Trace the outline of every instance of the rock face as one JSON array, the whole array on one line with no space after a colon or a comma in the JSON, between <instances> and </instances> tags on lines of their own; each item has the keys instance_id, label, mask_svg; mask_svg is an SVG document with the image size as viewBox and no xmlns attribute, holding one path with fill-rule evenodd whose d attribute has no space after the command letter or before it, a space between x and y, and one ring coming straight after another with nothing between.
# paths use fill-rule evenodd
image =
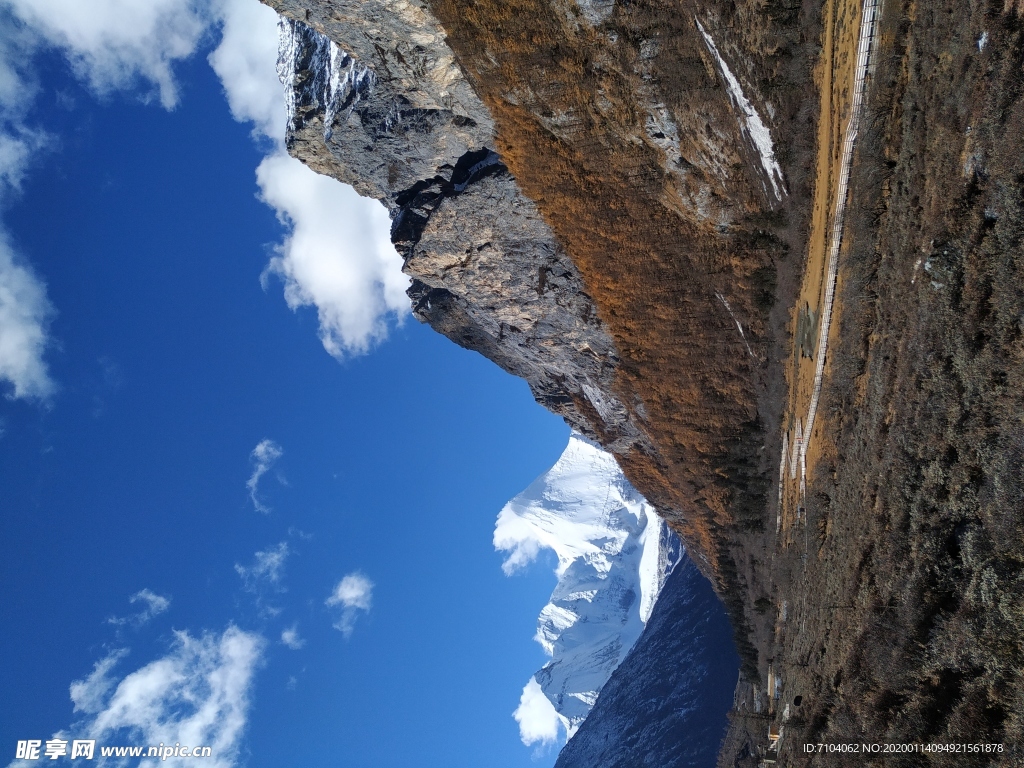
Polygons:
<instances>
[{"instance_id":1,"label":"rock face","mask_svg":"<svg viewBox=\"0 0 1024 768\"><path fill-rule=\"evenodd\" d=\"M629 652L647 623L666 580L685 555L679 540L657 515L651 505L628 483L612 456L578 434L573 434L565 451L553 467L502 508L494 533L495 548L509 553L503 567L507 574L531 562L541 549L553 550L558 558L558 584L540 614L536 639L552 658L533 678L558 714L568 737L572 737L590 712L607 680Z\"/></svg>"},{"instance_id":2,"label":"rock face","mask_svg":"<svg viewBox=\"0 0 1024 768\"><path fill-rule=\"evenodd\" d=\"M522 191L494 149L494 126L488 112L455 65L436 19L409 3L361 3L347 15L334 7L329 15L303 11L296 4L272 3L279 10L309 21L283 21L279 71L288 96L288 150L317 171L336 178L385 203L393 218L392 238L405 262L404 271L415 279L409 291L416 317L465 347L481 352L511 373L527 380L538 400L585 434L610 440L615 449L627 451L644 437L612 390L612 381L618 361L614 343L584 288L580 274L556 240L534 204Z\"/></svg>"},{"instance_id":3,"label":"rock face","mask_svg":"<svg viewBox=\"0 0 1024 768\"><path fill-rule=\"evenodd\" d=\"M604 434L597 437L616 452L628 477L680 533L697 564L726 593L739 596L744 590L732 546L737 531L763 531L769 518L768 477L775 462L763 431L780 418L765 395L768 381L783 381L769 313L774 301L787 248L800 246L800 222L786 218L807 195L804 167L813 132L792 130L812 88L801 41L799 9L782 10L780 2L701 2L583 3L566 0L432 0L428 7L441 22L460 65L496 122L495 148L579 272L620 357L610 389L648 440L639 450L621 451Z\"/></svg>"}]
</instances>

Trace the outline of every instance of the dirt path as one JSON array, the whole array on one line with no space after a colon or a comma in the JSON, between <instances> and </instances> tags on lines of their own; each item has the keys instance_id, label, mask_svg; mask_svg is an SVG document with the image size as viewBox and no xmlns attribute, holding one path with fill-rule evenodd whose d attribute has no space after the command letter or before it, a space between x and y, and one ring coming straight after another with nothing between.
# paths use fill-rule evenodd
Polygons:
<instances>
[{"instance_id":1,"label":"dirt path","mask_svg":"<svg viewBox=\"0 0 1024 768\"><path fill-rule=\"evenodd\" d=\"M834 305L838 258L842 242L843 222L853 150L856 140L871 49L880 0L834 0L826 3L822 66L818 76L822 95L818 129L818 152L814 202L805 277L793 315L793 355L789 371L790 401L783 439L784 451L779 478L780 505L777 529L788 529L799 517L800 502L805 492L808 465L812 466L817 453L811 449L819 397L827 358L827 347L834 313L839 309Z\"/></svg>"}]
</instances>

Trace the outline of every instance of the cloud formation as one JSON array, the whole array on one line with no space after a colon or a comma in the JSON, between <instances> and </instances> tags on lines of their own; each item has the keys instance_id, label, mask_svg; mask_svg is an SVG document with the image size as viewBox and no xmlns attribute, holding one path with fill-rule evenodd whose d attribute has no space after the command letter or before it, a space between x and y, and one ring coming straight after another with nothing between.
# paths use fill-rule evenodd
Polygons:
<instances>
[{"instance_id":1,"label":"cloud formation","mask_svg":"<svg viewBox=\"0 0 1024 768\"><path fill-rule=\"evenodd\" d=\"M284 152L285 118L283 90L277 75L278 14L255 0L72 0L4 0L0 5L0 207L16 193L34 155L51 140L47 133L25 121L39 87L30 64L39 50L59 48L77 76L100 98L118 91L136 92L144 99L156 98L165 109L174 109L182 99L174 67L193 56L214 29L220 28L220 43L207 59L222 82L232 115L240 122L252 122L254 136L272 147L256 172L261 198L272 207L288 231L260 278L265 288L271 276L281 279L289 308L316 307L320 325L319 335L327 352L338 358L364 353L387 337L390 322L401 322L410 312L405 290L410 282L389 239L390 221L380 203L358 196L350 187L314 173ZM0 381L11 387L13 397L45 399L56 390L42 355L49 344L48 327L54 315L43 281L14 250L0 227Z\"/></svg>"},{"instance_id":2,"label":"cloud formation","mask_svg":"<svg viewBox=\"0 0 1024 768\"><path fill-rule=\"evenodd\" d=\"M130 604L140 605L141 611L126 617L111 617L107 622L119 626L130 624L138 628L156 616L166 612L169 608L171 602L170 598L159 595L147 588L139 591L129 598Z\"/></svg>"},{"instance_id":3,"label":"cloud formation","mask_svg":"<svg viewBox=\"0 0 1024 768\"><path fill-rule=\"evenodd\" d=\"M61 49L75 72L97 95L104 96L118 90L135 89L141 85L149 95L156 95L165 109L172 109L179 103L179 93L173 70L174 64L193 55L210 21L205 5L188 0L92 0L86 4L79 0L4 0L12 12L47 43Z\"/></svg>"},{"instance_id":4,"label":"cloud formation","mask_svg":"<svg viewBox=\"0 0 1024 768\"><path fill-rule=\"evenodd\" d=\"M56 390L43 357L48 344L47 326L55 313L46 295L45 286L29 266L18 257L8 243L5 234L0 229L0 381L7 382L13 390L13 397L43 399L48 397Z\"/></svg>"},{"instance_id":5,"label":"cloud formation","mask_svg":"<svg viewBox=\"0 0 1024 768\"><path fill-rule=\"evenodd\" d=\"M278 41L278 13L256 0L218 0L216 4L221 30L221 40L218 46L208 57L208 61L221 81L233 118L239 122L253 122L255 137L266 137L283 145L285 135L284 90L277 73Z\"/></svg>"},{"instance_id":6,"label":"cloud formation","mask_svg":"<svg viewBox=\"0 0 1024 768\"><path fill-rule=\"evenodd\" d=\"M29 399L45 399L54 392L55 387L43 358L48 342L47 330L54 313L43 282L23 257L16 252L5 230L0 225L0 381L10 397ZM39 39L30 29L15 23L0 5L0 208L7 206L18 193L33 156L48 144L49 138L45 131L29 126L26 116L38 89L29 64Z\"/></svg>"},{"instance_id":7,"label":"cloud formation","mask_svg":"<svg viewBox=\"0 0 1024 768\"><path fill-rule=\"evenodd\" d=\"M276 547L263 551L257 551L254 556L254 561L252 565L247 567L236 563L234 567L244 583L247 591L258 592L263 583L279 588L285 562L290 553L287 542L282 541Z\"/></svg>"},{"instance_id":8,"label":"cloud formation","mask_svg":"<svg viewBox=\"0 0 1024 768\"><path fill-rule=\"evenodd\" d=\"M48 144L50 138L46 132L28 124L27 117L40 87L30 62L40 42L39 37L29 28L14 21L7 10L0 3L0 200L6 202L11 194L18 191L33 155Z\"/></svg>"},{"instance_id":9,"label":"cloud formation","mask_svg":"<svg viewBox=\"0 0 1024 768\"><path fill-rule=\"evenodd\" d=\"M254 672L262 663L265 641L258 635L230 626L222 634L208 633L195 637L184 631L176 632L171 652L118 680L111 673L128 652L121 648L97 662L89 677L71 683L70 692L75 712L84 716L70 728L75 738L91 738L100 743L175 744L212 747L212 756L202 762L210 768L229 768L237 763L240 742L248 716Z\"/></svg>"},{"instance_id":10,"label":"cloud formation","mask_svg":"<svg viewBox=\"0 0 1024 768\"><path fill-rule=\"evenodd\" d=\"M115 681L110 674L115 666L129 653L128 649L116 649L100 660L95 663L92 673L86 678L82 680L73 681L70 686L70 696L73 703L75 712L95 713L102 710L108 695L115 685Z\"/></svg>"},{"instance_id":11,"label":"cloud formation","mask_svg":"<svg viewBox=\"0 0 1024 768\"><path fill-rule=\"evenodd\" d=\"M535 678L533 676L523 690L519 705L512 715L519 725L521 739L525 746L538 745L544 747L561 741L559 732L563 722L554 707Z\"/></svg>"},{"instance_id":12,"label":"cloud formation","mask_svg":"<svg viewBox=\"0 0 1024 768\"><path fill-rule=\"evenodd\" d=\"M305 306L317 307L320 339L325 349L336 358L365 353L388 336L388 318L402 319L410 308L405 292L410 279L401 272L402 262L390 241L390 219L382 205L359 196L351 187L316 173L280 151L264 159L256 171L262 199L277 211L278 217L292 232L279 247L262 275L264 287L270 274L283 280L285 300L293 311Z\"/></svg>"},{"instance_id":13,"label":"cloud formation","mask_svg":"<svg viewBox=\"0 0 1024 768\"><path fill-rule=\"evenodd\" d=\"M297 624L293 624L292 626L282 631L281 638L281 643L292 650L300 650L305 644L305 640L300 636L297 628Z\"/></svg>"},{"instance_id":14,"label":"cloud formation","mask_svg":"<svg viewBox=\"0 0 1024 768\"><path fill-rule=\"evenodd\" d=\"M374 585L365 575L359 572L354 572L341 579L325 602L328 607L341 608L340 618L332 625L347 637L351 637L359 612L369 612L372 605L372 593Z\"/></svg>"},{"instance_id":15,"label":"cloud formation","mask_svg":"<svg viewBox=\"0 0 1024 768\"><path fill-rule=\"evenodd\" d=\"M410 281L401 271L402 262L390 241L390 220L381 203L359 196L351 187L317 174L287 154L284 148L286 118L283 89L277 75L278 20L276 14L253 0L222 0L218 7L222 26L222 42L208 59L221 81L235 120L253 123L255 134L271 141L274 148L256 170L262 200L272 207L289 232L261 276L265 289L271 276L281 279L289 308L315 307L318 313L320 338L326 350L337 358L364 353L387 337L389 321L401 321L410 311L405 291Z\"/></svg>"},{"instance_id":16,"label":"cloud formation","mask_svg":"<svg viewBox=\"0 0 1024 768\"><path fill-rule=\"evenodd\" d=\"M156 95L167 110L180 101L172 67L194 53L210 21L207 5L189 0L93 0L87 4L76 0L5 0L0 6L0 206L5 206L16 196L34 155L49 144L51 137L43 130L29 124L27 117L40 87L31 64L40 50L53 46L62 52L74 71L100 97L117 90L142 88L145 97ZM49 344L48 327L55 313L48 299L44 282L21 255L16 253L5 230L0 225L0 381L10 386L13 398L46 399L56 390L43 357Z\"/></svg>"},{"instance_id":17,"label":"cloud formation","mask_svg":"<svg viewBox=\"0 0 1024 768\"><path fill-rule=\"evenodd\" d=\"M250 458L253 469L252 473L246 484L250 497L255 509L267 515L272 510L261 502L258 495L258 487L260 480L263 476L283 454L281 446L269 439L264 439L251 451Z\"/></svg>"}]
</instances>

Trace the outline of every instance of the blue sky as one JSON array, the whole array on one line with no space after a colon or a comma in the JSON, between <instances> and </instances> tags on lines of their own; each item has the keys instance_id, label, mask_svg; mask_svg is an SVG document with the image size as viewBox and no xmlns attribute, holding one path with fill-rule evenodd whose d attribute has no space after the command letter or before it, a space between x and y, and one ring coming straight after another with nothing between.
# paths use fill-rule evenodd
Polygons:
<instances>
[{"instance_id":1,"label":"blue sky","mask_svg":"<svg viewBox=\"0 0 1024 768\"><path fill-rule=\"evenodd\" d=\"M140 59L124 29L77 34L73 15L56 31L31 17L32 7L62 11L61 0L5 1L6 70L0 72L2 222L11 256L0 264L0 289L14 282L26 304L16 313L1 316L0 380L0 532L6 551L1 563L0 742L11 760L16 740L103 733L109 743L140 743L117 730L111 707L147 679L167 695L148 704L181 716L185 696L219 697L222 725L192 731L219 738L226 765L545 766L554 761L523 746L512 715L524 683L547 659L530 638L553 582L550 560L508 579L491 544L495 517L504 503L556 461L568 438L568 427L534 403L525 384L402 315L373 216L305 210L297 186L256 180L256 167L277 151L266 99L235 95L233 115L207 54L221 43L217 22L173 27L162 60ZM374 268L349 287L311 258L348 229L346 260L365 256ZM349 289L371 295L350 317ZM153 0L171 15L189 4ZM121 40L116 59L103 59L111 40ZM234 673L222 691L214 672ZM167 669L189 678L172 685ZM267 469L249 486L261 458Z\"/></svg>"}]
</instances>

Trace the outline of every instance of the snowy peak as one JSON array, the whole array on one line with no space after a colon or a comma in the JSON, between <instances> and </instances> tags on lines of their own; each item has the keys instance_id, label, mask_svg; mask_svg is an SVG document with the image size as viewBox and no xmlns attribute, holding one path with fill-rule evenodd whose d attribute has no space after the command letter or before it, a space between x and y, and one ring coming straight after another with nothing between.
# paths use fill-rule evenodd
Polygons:
<instances>
[{"instance_id":1,"label":"snowy peak","mask_svg":"<svg viewBox=\"0 0 1024 768\"><path fill-rule=\"evenodd\" d=\"M541 611L535 638L552 658L527 685L517 715L524 743L551 742L558 738L559 724L570 738L589 713L605 683L639 637L666 579L683 555L682 545L649 504L626 480L613 456L575 432L557 464L506 505L498 517L494 537L495 548L509 553L502 568L509 574L533 561L541 549L550 549L558 556L557 584L547 605Z\"/></svg>"}]
</instances>

